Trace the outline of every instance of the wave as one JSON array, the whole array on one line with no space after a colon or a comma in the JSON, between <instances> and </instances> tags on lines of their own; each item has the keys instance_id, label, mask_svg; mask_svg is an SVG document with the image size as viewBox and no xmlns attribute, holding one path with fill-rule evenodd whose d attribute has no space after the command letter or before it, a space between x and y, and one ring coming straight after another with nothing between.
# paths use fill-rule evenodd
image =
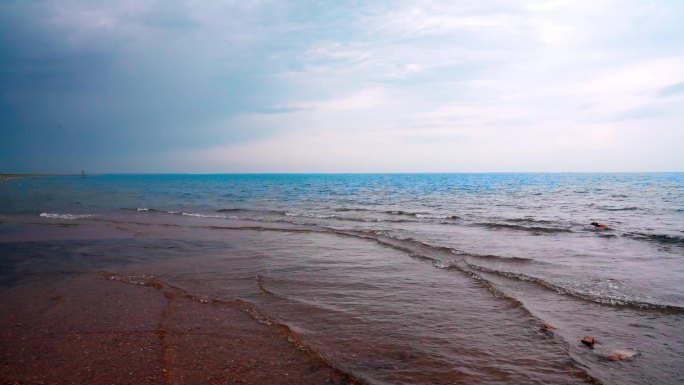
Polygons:
<instances>
[{"instance_id":1,"label":"wave","mask_svg":"<svg viewBox=\"0 0 684 385\"><path fill-rule=\"evenodd\" d=\"M286 323L266 314L254 303L241 299L230 301L194 295L182 288L170 285L157 279L151 275L122 275L110 272L99 272L104 279L162 290L166 298L172 298L177 295L207 305L237 307L256 321L272 328L286 339L290 344L316 362L330 368L341 377L344 383L371 384L368 380L341 368L305 342L303 336ZM258 280L260 288L262 283Z\"/></svg>"},{"instance_id":2,"label":"wave","mask_svg":"<svg viewBox=\"0 0 684 385\"><path fill-rule=\"evenodd\" d=\"M612 207L604 206L600 206L596 208L604 211L631 211L640 210L641 208L633 206L625 207Z\"/></svg>"},{"instance_id":3,"label":"wave","mask_svg":"<svg viewBox=\"0 0 684 385\"><path fill-rule=\"evenodd\" d=\"M226 208L217 210L215 211L221 213L230 212L238 212L245 211L245 209L237 208Z\"/></svg>"},{"instance_id":4,"label":"wave","mask_svg":"<svg viewBox=\"0 0 684 385\"><path fill-rule=\"evenodd\" d=\"M538 224L549 225L553 225L558 223L558 222L550 220L537 219L531 218L508 218L504 219L506 222L521 223Z\"/></svg>"},{"instance_id":5,"label":"wave","mask_svg":"<svg viewBox=\"0 0 684 385\"><path fill-rule=\"evenodd\" d=\"M167 212L165 211L152 208L140 207L142 208L121 208L121 210L127 211L146 212L160 212L158 213Z\"/></svg>"},{"instance_id":6,"label":"wave","mask_svg":"<svg viewBox=\"0 0 684 385\"><path fill-rule=\"evenodd\" d=\"M161 214L178 215L192 217L207 218L230 219L239 219L236 217L230 217L225 215L221 215L201 213L186 212L180 211L163 210L151 208L135 208L137 209L124 208L123 210L140 212L157 214Z\"/></svg>"},{"instance_id":7,"label":"wave","mask_svg":"<svg viewBox=\"0 0 684 385\"><path fill-rule=\"evenodd\" d=\"M393 248L410 253L437 254L447 259L470 257L517 263L517 262L528 263L533 262L542 263L530 258L518 257L510 257L488 254L479 254L443 246L435 245L409 237L405 238L395 236L381 230L347 230L304 223L296 223L289 221L277 221L275 222L298 226L289 228L262 226L245 226L211 225L165 224L133 221L124 221L102 218L97 219L113 223L128 223L137 225L200 228L219 230L256 231L288 232L297 233L316 233L331 234L339 236L365 239L374 241ZM435 257L425 257L430 260L441 261Z\"/></svg>"},{"instance_id":8,"label":"wave","mask_svg":"<svg viewBox=\"0 0 684 385\"><path fill-rule=\"evenodd\" d=\"M405 216L417 218L428 219L460 219L461 217L457 215L442 215L424 212L419 212L400 210L376 210L364 208L347 208L343 207L341 208L333 208L333 211L338 212L371 212L381 214L386 214L398 216Z\"/></svg>"},{"instance_id":9,"label":"wave","mask_svg":"<svg viewBox=\"0 0 684 385\"><path fill-rule=\"evenodd\" d=\"M393 215L403 216L407 216L422 219L451 219L453 220L461 218L457 215L443 215L431 213L423 212L417 212L398 210L389 210L387 211L380 211L381 213Z\"/></svg>"},{"instance_id":10,"label":"wave","mask_svg":"<svg viewBox=\"0 0 684 385\"><path fill-rule=\"evenodd\" d=\"M249 213L255 213L271 215L280 215L278 216L286 215L286 211L271 210L263 209L256 209L236 208L224 208L215 211L218 213L236 213L240 212Z\"/></svg>"},{"instance_id":11,"label":"wave","mask_svg":"<svg viewBox=\"0 0 684 385\"><path fill-rule=\"evenodd\" d=\"M684 236L661 234L635 233L625 233L624 236L635 239L649 241L669 245L684 246Z\"/></svg>"},{"instance_id":12,"label":"wave","mask_svg":"<svg viewBox=\"0 0 684 385\"><path fill-rule=\"evenodd\" d=\"M322 219L333 218L339 218L333 214L324 214L306 213L296 212L286 211L284 215L290 217L296 217L317 218Z\"/></svg>"},{"instance_id":13,"label":"wave","mask_svg":"<svg viewBox=\"0 0 684 385\"><path fill-rule=\"evenodd\" d=\"M202 213L163 210L152 208L142 207L140 208L123 208L123 210L147 213L180 215L204 218L218 218L260 220L265 218L259 218L258 215L270 215L278 217L292 217L322 219L331 219L343 221L360 222L387 222L392 223L419 222L424 219L431 220L445 220L449 221L462 218L456 215L441 215L418 212L413 212L398 210L376 210L360 208L334 208L333 212L365 212L413 218L369 217L364 216L358 217L351 217L334 214L309 212L270 210L266 209L224 208L216 210L215 213L224 214L232 213L240 216L230 216ZM250 214L258 216L252 218Z\"/></svg>"},{"instance_id":14,"label":"wave","mask_svg":"<svg viewBox=\"0 0 684 385\"><path fill-rule=\"evenodd\" d=\"M439 219L454 220L461 219L461 217L456 215L443 215L423 214L418 213L414 215L418 218L425 219Z\"/></svg>"},{"instance_id":15,"label":"wave","mask_svg":"<svg viewBox=\"0 0 684 385\"><path fill-rule=\"evenodd\" d=\"M371 212L376 210L367 209L363 208L333 208L333 211L338 212Z\"/></svg>"},{"instance_id":16,"label":"wave","mask_svg":"<svg viewBox=\"0 0 684 385\"><path fill-rule=\"evenodd\" d=\"M374 232L375 237L369 232L362 232L336 231L340 233L353 236L357 233L360 237L374 240L381 244L406 252L409 256L431 262L434 266L440 268L455 269L467 274L480 281L487 281L487 287L493 287L495 296L502 296L520 302L515 298L500 294L493 284L474 271L480 271L534 283L544 288L552 290L563 295L569 295L580 299L611 306L633 308L643 310L653 310L671 312L678 314L684 314L684 307L606 296L600 296L575 290L551 283L542 279L524 274L492 269L472 264L466 260L456 261L438 258L439 253L444 257L446 252L459 256L473 256L477 257L528 263L534 261L521 258L510 258L492 255L481 255L464 252L444 247L432 245L409 238L405 239L394 238Z\"/></svg>"},{"instance_id":17,"label":"wave","mask_svg":"<svg viewBox=\"0 0 684 385\"><path fill-rule=\"evenodd\" d=\"M531 258L519 257L507 257L489 254L483 254L464 253L460 254L470 257L483 259L488 260L492 260L500 262L526 263L532 263L530 262L541 263L546 263L544 262L540 262L535 260Z\"/></svg>"},{"instance_id":18,"label":"wave","mask_svg":"<svg viewBox=\"0 0 684 385\"><path fill-rule=\"evenodd\" d=\"M333 219L344 221L359 222L374 223L383 223L381 222L390 223L406 223L417 222L416 220L404 219L391 219L369 218L365 218L343 217L335 217Z\"/></svg>"},{"instance_id":19,"label":"wave","mask_svg":"<svg viewBox=\"0 0 684 385\"><path fill-rule=\"evenodd\" d=\"M339 208L333 208L333 211L338 212L370 212L388 214L394 215L415 216L419 214L428 214L423 212L415 212L399 210L378 210L363 208L352 208L343 207Z\"/></svg>"},{"instance_id":20,"label":"wave","mask_svg":"<svg viewBox=\"0 0 684 385\"><path fill-rule=\"evenodd\" d=\"M271 291L267 288L266 287L263 279L261 275L257 275L255 278L255 280L260 290L266 294L272 295L276 295Z\"/></svg>"},{"instance_id":21,"label":"wave","mask_svg":"<svg viewBox=\"0 0 684 385\"><path fill-rule=\"evenodd\" d=\"M286 337L288 342L304 353L310 358L317 362L333 369L335 373L343 377L345 383L366 384L370 384L371 382L359 376L341 368L306 343L301 335L290 326L283 322L265 314L259 307L252 303L238 298L235 302L240 306L243 311L258 322L266 324L275 328L279 332Z\"/></svg>"},{"instance_id":22,"label":"wave","mask_svg":"<svg viewBox=\"0 0 684 385\"><path fill-rule=\"evenodd\" d=\"M567 228L552 227L536 226L527 226L495 222L483 222L481 223L477 223L477 225L497 230L503 229L508 230L525 231L533 233L572 233L573 231Z\"/></svg>"},{"instance_id":23,"label":"wave","mask_svg":"<svg viewBox=\"0 0 684 385\"><path fill-rule=\"evenodd\" d=\"M612 296L602 296L564 287L560 285L552 283L543 279L522 273L512 272L489 268L469 263L466 262L468 267L474 270L497 275L512 279L534 283L538 286L555 292L562 295L568 295L579 299L606 305L644 310L652 310L665 311L680 314L684 314L684 307L673 305L659 304L631 299L623 298L619 298Z\"/></svg>"},{"instance_id":24,"label":"wave","mask_svg":"<svg viewBox=\"0 0 684 385\"><path fill-rule=\"evenodd\" d=\"M413 223L419 221L408 219L404 219L398 218L394 219L380 218L368 218L346 217L337 217L337 216L332 219L343 221L360 222L373 223L371 222L378 223Z\"/></svg>"},{"instance_id":25,"label":"wave","mask_svg":"<svg viewBox=\"0 0 684 385\"><path fill-rule=\"evenodd\" d=\"M217 215L205 214L193 213L181 212L180 214L184 216L194 217L205 218L226 218L226 216L224 215Z\"/></svg>"},{"instance_id":26,"label":"wave","mask_svg":"<svg viewBox=\"0 0 684 385\"><path fill-rule=\"evenodd\" d=\"M459 216L453 215L437 215L418 213L411 213L401 212L401 214L397 211L385 211L363 210L361 211L383 214L391 214L404 217L416 218L415 219L403 218L373 217L355 217L341 216L334 214L323 214L309 213L293 212L289 211L285 213L285 216L292 217L316 218L321 219L334 219L342 221L365 222L384 222L395 223L416 222L420 222L420 219L451 220L461 219ZM360 211L360 210L347 210L347 212Z\"/></svg>"},{"instance_id":27,"label":"wave","mask_svg":"<svg viewBox=\"0 0 684 385\"><path fill-rule=\"evenodd\" d=\"M483 267L470 262L465 258L472 257L517 263L530 263L535 261L531 259L493 255L486 255L471 253L447 247L434 245L410 238L400 238L389 235L381 231L363 230L344 230L320 226L304 225L307 227L290 228L254 226L181 226L226 230L249 231L268 231L298 233L321 233L374 241L380 244L406 253L411 257L427 261L438 268L455 269L483 282L487 279L476 273L478 271L529 282L562 295L568 295L579 299L601 304L643 310L653 310L671 312L678 314L684 314L684 307L673 305L660 304L610 296L602 296L565 287L547 281L543 279L525 274ZM260 288L264 292L269 291L261 283ZM486 286L494 286L488 280ZM257 283L263 280L257 277ZM146 223L138 223L142 225L151 225ZM495 293L498 297L502 295Z\"/></svg>"},{"instance_id":28,"label":"wave","mask_svg":"<svg viewBox=\"0 0 684 385\"><path fill-rule=\"evenodd\" d=\"M93 217L96 215L90 214L80 214L58 213L50 213L44 212L39 215L41 217L55 219L63 219L70 220L88 218Z\"/></svg>"},{"instance_id":29,"label":"wave","mask_svg":"<svg viewBox=\"0 0 684 385\"><path fill-rule=\"evenodd\" d=\"M304 218L327 219L341 221L359 222L372 223L381 223L383 222L392 223L419 222L420 221L416 220L396 218L375 218L353 217L341 216L333 214L322 214L308 213L286 212L285 217Z\"/></svg>"},{"instance_id":30,"label":"wave","mask_svg":"<svg viewBox=\"0 0 684 385\"><path fill-rule=\"evenodd\" d=\"M454 216L434 216L426 214L415 213L415 215L401 215L414 217L416 219L400 218L365 217L343 216L335 214L307 212L286 211L264 210L234 209L222 209L216 211L224 213L232 212L234 213L239 212L263 214L296 218L306 218L345 221L353 222L376 223L397 223L420 222L420 219L457 219L460 217ZM242 216L240 217L232 217L232 219L236 219L259 220L264 218ZM346 212L360 211L382 213L389 213L384 211L364 210L350 210ZM214 216L204 216L210 218ZM185 215L193 215L189 213Z\"/></svg>"},{"instance_id":31,"label":"wave","mask_svg":"<svg viewBox=\"0 0 684 385\"><path fill-rule=\"evenodd\" d=\"M381 232L376 231L374 234L384 237L392 239L399 242L406 242L408 247L411 245L418 246L427 250L439 252L446 256L453 255L461 258L466 257L471 257L484 259L495 260L502 262L511 262L516 263L521 262L526 263L535 262L535 259L520 257L508 257L490 254L479 254L443 246L438 246L427 243L410 237L406 238L400 238Z\"/></svg>"},{"instance_id":32,"label":"wave","mask_svg":"<svg viewBox=\"0 0 684 385\"><path fill-rule=\"evenodd\" d=\"M380 212L388 214L396 215L413 216L415 217L419 215L425 215L429 213L419 212L415 212L399 210L388 210L386 211L380 211Z\"/></svg>"},{"instance_id":33,"label":"wave","mask_svg":"<svg viewBox=\"0 0 684 385\"><path fill-rule=\"evenodd\" d=\"M148 213L169 214L180 214L181 212L163 210L152 208L140 207L142 208L123 208L120 210L129 211L133 211L143 213Z\"/></svg>"}]
</instances>

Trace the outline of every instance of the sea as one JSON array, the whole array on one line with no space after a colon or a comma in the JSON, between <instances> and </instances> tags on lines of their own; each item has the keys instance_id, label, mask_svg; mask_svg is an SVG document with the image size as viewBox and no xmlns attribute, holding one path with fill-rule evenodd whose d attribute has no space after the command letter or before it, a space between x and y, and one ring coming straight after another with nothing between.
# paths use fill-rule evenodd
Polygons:
<instances>
[{"instance_id":1,"label":"sea","mask_svg":"<svg viewBox=\"0 0 684 385\"><path fill-rule=\"evenodd\" d=\"M359 381L370 384L684 384L684 173L471 173L465 174L347 174L105 175L26 177L0 181L0 291L35 281L103 271L134 283L149 277L202 298L211 306L212 301L244 301L269 325L288 328L297 338L293 343ZM596 338L593 348L580 342L586 335ZM608 226L604 229L591 226L592 221Z\"/></svg>"}]
</instances>

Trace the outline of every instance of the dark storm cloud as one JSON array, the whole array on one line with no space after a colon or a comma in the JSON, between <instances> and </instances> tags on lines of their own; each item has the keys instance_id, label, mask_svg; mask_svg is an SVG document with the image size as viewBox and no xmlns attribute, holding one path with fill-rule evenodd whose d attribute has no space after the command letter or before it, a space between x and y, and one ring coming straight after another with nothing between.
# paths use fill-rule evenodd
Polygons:
<instances>
[{"instance_id":1,"label":"dark storm cloud","mask_svg":"<svg viewBox=\"0 0 684 385\"><path fill-rule=\"evenodd\" d=\"M252 111L270 113L273 82L265 67L257 61L258 50L247 51L239 36L221 36L209 26L202 29L185 8L171 5L127 12L126 7L85 10L75 6L59 8L55 3L32 2L4 3L0 9L0 91L1 159L2 168L13 170L30 170L35 167L48 171L82 168L102 157L125 156L130 153L161 152L171 149L202 147L225 141L239 142L271 134L274 130L227 126L223 122L233 114ZM231 17L222 20L226 33L231 31Z\"/></svg>"}]
</instances>

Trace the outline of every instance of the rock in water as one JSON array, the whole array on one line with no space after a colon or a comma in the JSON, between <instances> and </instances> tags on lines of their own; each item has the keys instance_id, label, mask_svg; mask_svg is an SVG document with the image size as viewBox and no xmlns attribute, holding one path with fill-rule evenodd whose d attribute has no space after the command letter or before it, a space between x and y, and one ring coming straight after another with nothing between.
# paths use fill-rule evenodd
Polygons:
<instances>
[{"instance_id":1,"label":"rock in water","mask_svg":"<svg viewBox=\"0 0 684 385\"><path fill-rule=\"evenodd\" d=\"M606 357L610 360L613 361L618 361L630 358L636 355L638 353L634 351L624 350L615 350L610 354Z\"/></svg>"},{"instance_id":2,"label":"rock in water","mask_svg":"<svg viewBox=\"0 0 684 385\"><path fill-rule=\"evenodd\" d=\"M590 336L585 336L581 341L583 344L589 347L593 348L594 344L595 344L596 340L594 337Z\"/></svg>"},{"instance_id":3,"label":"rock in water","mask_svg":"<svg viewBox=\"0 0 684 385\"><path fill-rule=\"evenodd\" d=\"M550 330L556 329L557 328L553 325L549 323L544 323L542 326L543 329Z\"/></svg>"}]
</instances>

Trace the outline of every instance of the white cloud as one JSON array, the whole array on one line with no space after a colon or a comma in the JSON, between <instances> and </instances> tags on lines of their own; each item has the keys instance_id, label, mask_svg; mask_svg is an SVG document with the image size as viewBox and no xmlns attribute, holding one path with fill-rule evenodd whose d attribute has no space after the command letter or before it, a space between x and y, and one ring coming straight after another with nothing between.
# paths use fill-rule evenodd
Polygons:
<instances>
[{"instance_id":1,"label":"white cloud","mask_svg":"<svg viewBox=\"0 0 684 385\"><path fill-rule=\"evenodd\" d=\"M182 149L184 142L174 148L174 157L155 155L186 171L467 171L544 170L661 169L684 168L681 151L672 145L681 139L683 94L657 97L663 88L684 81L684 26L680 19L684 3L610 0L582 1L561 0L427 1L395 1L337 5L317 3L258 1L125 1L107 4L68 0L27 5L40 24L70 49L84 47L113 54L114 75L126 76L121 87L150 93L138 111L165 111L159 99L181 108L199 99L196 109L214 115L211 119L188 119L188 129L212 135L209 148ZM129 111L131 131L151 126ZM610 152L611 158L601 163L586 160L601 151ZM636 162L633 154L648 157L648 161Z\"/></svg>"},{"instance_id":2,"label":"white cloud","mask_svg":"<svg viewBox=\"0 0 684 385\"><path fill-rule=\"evenodd\" d=\"M503 1L485 6L478 2L399 2L387 9L371 7L353 20L346 32L314 40L298 56L303 66L283 79L301 87L301 95L290 95L286 105L293 113L272 116L252 115L239 123L246 127L281 127L281 134L255 143L219 146L207 152L206 164L238 164L265 172L270 164L298 171L361 171L370 167L374 171L556 170L581 170L619 169L645 132L657 132L662 139L653 138L646 142L661 150L677 135L673 128L682 116L672 112L677 101L653 98L660 89L684 78L684 57L673 55L634 54L635 48L621 38L633 35L631 23L642 11L650 15L659 10L637 1L626 3L607 0L590 2L562 1ZM605 150L616 156L600 164L582 159ZM638 116L642 110L654 110L657 116L644 116L641 122L625 120L632 112ZM662 124L656 129L650 125L655 122Z\"/></svg>"}]
</instances>

